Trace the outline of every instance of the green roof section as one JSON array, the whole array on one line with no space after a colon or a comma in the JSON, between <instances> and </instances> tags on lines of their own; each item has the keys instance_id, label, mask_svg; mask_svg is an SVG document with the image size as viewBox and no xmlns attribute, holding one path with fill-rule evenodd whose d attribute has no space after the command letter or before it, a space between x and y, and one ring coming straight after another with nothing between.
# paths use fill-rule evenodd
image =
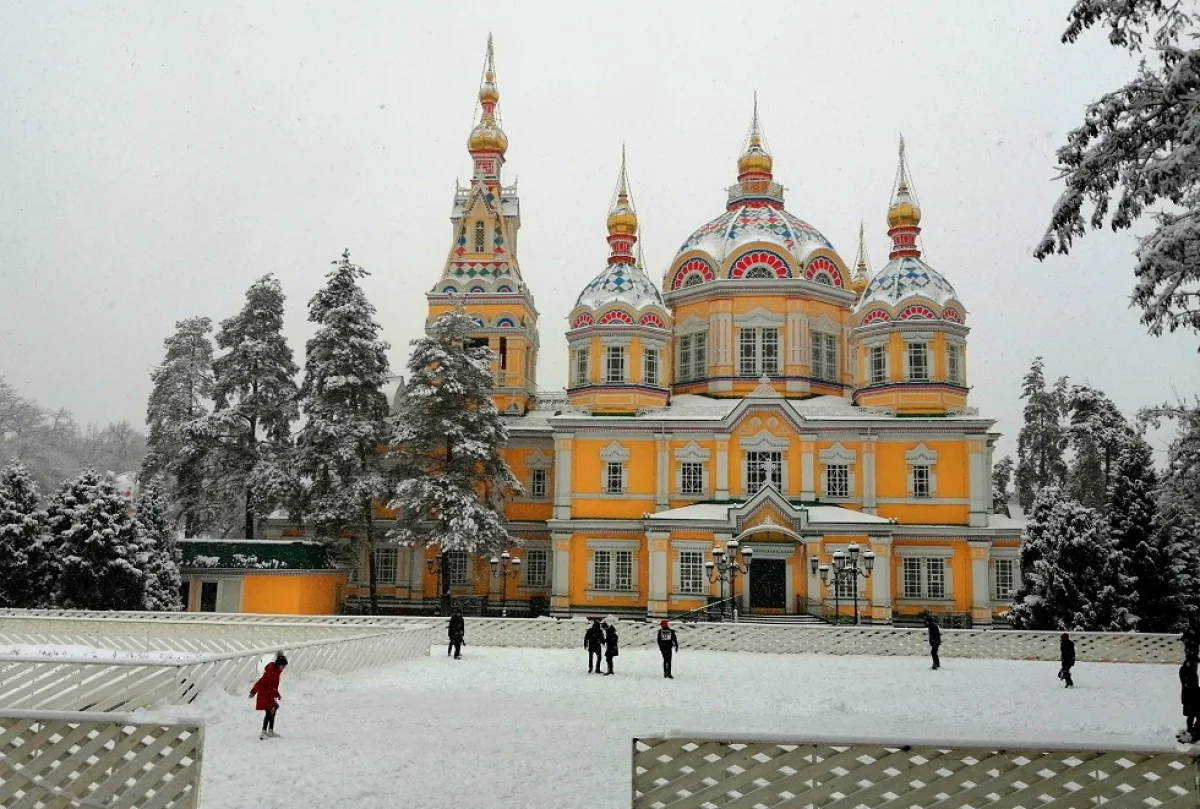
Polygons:
<instances>
[{"instance_id":1,"label":"green roof section","mask_svg":"<svg viewBox=\"0 0 1200 809\"><path fill-rule=\"evenodd\" d=\"M274 570L335 570L340 568L329 549L322 543L299 540L234 540L212 539L180 539L178 544L182 553L182 567L189 570L217 569Z\"/></svg>"}]
</instances>

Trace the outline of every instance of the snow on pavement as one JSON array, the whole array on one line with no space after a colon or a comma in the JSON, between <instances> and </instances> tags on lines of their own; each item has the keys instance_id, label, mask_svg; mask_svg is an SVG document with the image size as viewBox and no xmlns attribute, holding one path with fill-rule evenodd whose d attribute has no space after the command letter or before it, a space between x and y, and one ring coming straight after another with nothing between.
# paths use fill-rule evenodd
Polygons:
<instances>
[{"instance_id":1,"label":"snow on pavement","mask_svg":"<svg viewBox=\"0 0 1200 809\"><path fill-rule=\"evenodd\" d=\"M1053 663L943 659L943 669L934 673L925 658L801 656L686 651L675 657L675 680L663 680L657 650L623 650L613 677L588 675L585 651L467 647L461 662L445 658L444 648L434 647L431 657L343 676L284 674L276 740L258 741L261 717L249 699L212 692L174 714L204 716L207 722L202 795L203 809L326 809L331 806L481 809L623 809L630 804L631 738L681 728L697 732L802 734L1004 741L1103 742L1115 744L1166 744L1181 725L1175 667L1159 665L1082 664L1075 668L1076 689L1063 690Z\"/></svg>"}]
</instances>

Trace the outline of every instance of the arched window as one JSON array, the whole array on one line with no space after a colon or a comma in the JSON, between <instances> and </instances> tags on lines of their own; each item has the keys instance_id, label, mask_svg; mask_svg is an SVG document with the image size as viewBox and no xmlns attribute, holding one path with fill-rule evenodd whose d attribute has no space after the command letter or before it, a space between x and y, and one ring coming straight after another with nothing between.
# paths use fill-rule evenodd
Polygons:
<instances>
[{"instance_id":1,"label":"arched window","mask_svg":"<svg viewBox=\"0 0 1200 809\"><path fill-rule=\"evenodd\" d=\"M474 248L474 252L479 253L484 252L485 230L484 222L480 221L475 223Z\"/></svg>"},{"instance_id":2,"label":"arched window","mask_svg":"<svg viewBox=\"0 0 1200 809\"><path fill-rule=\"evenodd\" d=\"M744 273L744 278L749 279L771 279L777 277L775 272L769 267L763 265L759 265L751 268Z\"/></svg>"},{"instance_id":3,"label":"arched window","mask_svg":"<svg viewBox=\"0 0 1200 809\"><path fill-rule=\"evenodd\" d=\"M690 287L698 285L704 281L704 279L702 275L698 273L691 273L685 278L683 286L686 287Z\"/></svg>"},{"instance_id":4,"label":"arched window","mask_svg":"<svg viewBox=\"0 0 1200 809\"><path fill-rule=\"evenodd\" d=\"M823 272L819 272L814 275L812 280L817 283L832 286L834 285L833 279L829 275L828 273Z\"/></svg>"}]
</instances>

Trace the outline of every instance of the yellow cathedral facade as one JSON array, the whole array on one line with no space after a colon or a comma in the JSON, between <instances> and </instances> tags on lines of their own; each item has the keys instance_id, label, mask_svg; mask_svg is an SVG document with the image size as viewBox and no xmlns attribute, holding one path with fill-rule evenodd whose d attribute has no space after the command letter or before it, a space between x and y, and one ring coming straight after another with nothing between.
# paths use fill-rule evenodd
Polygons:
<instances>
[{"instance_id":1,"label":"yellow cathedral facade","mask_svg":"<svg viewBox=\"0 0 1200 809\"><path fill-rule=\"evenodd\" d=\"M525 491L504 501L516 565L452 553L444 570L436 548L380 548L377 557L382 602L397 609L429 609L447 577L451 593L523 614L673 617L701 612L711 601L732 595L742 615L830 615L832 607L882 625L937 612L959 625L989 626L1000 617L1019 578L1020 525L992 514L991 474L995 424L968 406L968 311L947 278L921 259L921 213L902 146L885 225L892 247L886 265L872 272L860 228L857 256L850 266L820 231L788 211L756 109L720 214L685 237L672 262L651 276L637 250L639 224L623 159L607 218L609 259L579 294L568 320L569 380L565 392L546 394L538 385L539 315L518 261L520 206L516 188L501 181L509 142L498 118L499 93L490 39L476 125L467 138L473 177L454 193L451 245L440 276L427 294L429 320L460 306L479 324L474 336L494 351L494 400L507 420L511 438L503 453ZM872 555L871 576L824 584L820 566L834 564L838 554ZM731 585L719 580L721 553L752 561ZM365 596L361 575L348 594Z\"/></svg>"}]
</instances>

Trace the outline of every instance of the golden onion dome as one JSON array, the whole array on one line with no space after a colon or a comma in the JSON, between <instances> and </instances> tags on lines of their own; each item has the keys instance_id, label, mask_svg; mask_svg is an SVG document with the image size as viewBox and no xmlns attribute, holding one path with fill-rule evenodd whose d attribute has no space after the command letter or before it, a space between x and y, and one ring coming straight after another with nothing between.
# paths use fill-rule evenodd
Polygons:
<instances>
[{"instance_id":1,"label":"golden onion dome","mask_svg":"<svg viewBox=\"0 0 1200 809\"><path fill-rule=\"evenodd\" d=\"M773 166L773 158L763 149L759 135L755 134L751 136L748 148L738 159L738 174L752 173L771 174Z\"/></svg>"},{"instance_id":2,"label":"golden onion dome","mask_svg":"<svg viewBox=\"0 0 1200 809\"><path fill-rule=\"evenodd\" d=\"M468 149L472 151L496 151L503 155L508 147L508 140L506 135L496 124L492 117L485 115L478 125L471 131L468 141Z\"/></svg>"},{"instance_id":3,"label":"golden onion dome","mask_svg":"<svg viewBox=\"0 0 1200 809\"><path fill-rule=\"evenodd\" d=\"M906 184L901 183L892 206L888 211L887 220L889 228L904 227L914 227L920 224L921 218L920 208L913 202Z\"/></svg>"},{"instance_id":4,"label":"golden onion dome","mask_svg":"<svg viewBox=\"0 0 1200 809\"><path fill-rule=\"evenodd\" d=\"M497 86L495 82L495 75L489 71L485 76L484 83L480 86L479 99L481 103L496 103L499 99L499 94Z\"/></svg>"},{"instance_id":5,"label":"golden onion dome","mask_svg":"<svg viewBox=\"0 0 1200 809\"><path fill-rule=\"evenodd\" d=\"M627 195L623 192L619 194L617 202L607 219L607 227L610 235L633 235L637 233L638 223L637 216L630 206Z\"/></svg>"}]
</instances>

